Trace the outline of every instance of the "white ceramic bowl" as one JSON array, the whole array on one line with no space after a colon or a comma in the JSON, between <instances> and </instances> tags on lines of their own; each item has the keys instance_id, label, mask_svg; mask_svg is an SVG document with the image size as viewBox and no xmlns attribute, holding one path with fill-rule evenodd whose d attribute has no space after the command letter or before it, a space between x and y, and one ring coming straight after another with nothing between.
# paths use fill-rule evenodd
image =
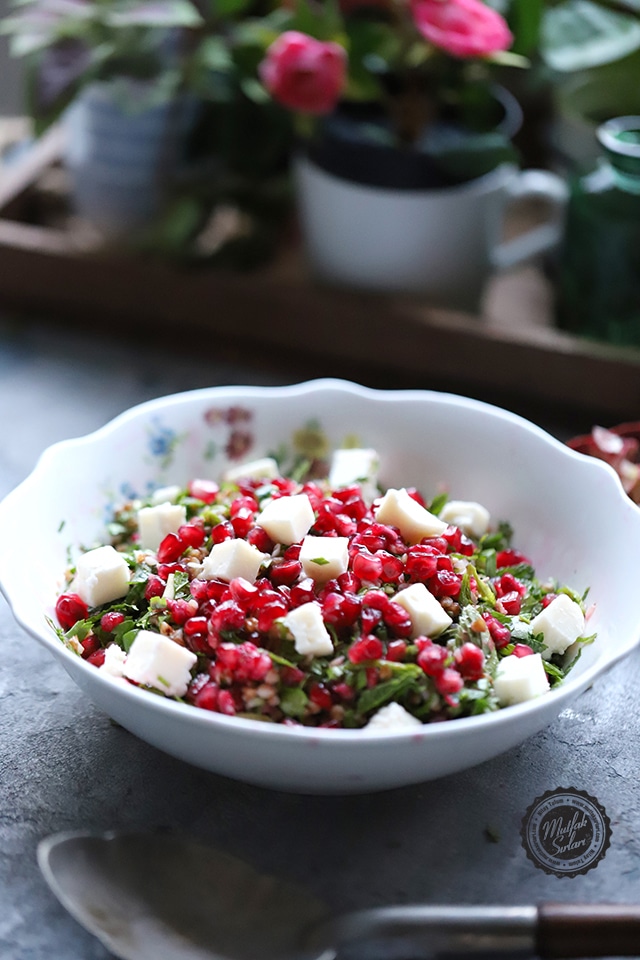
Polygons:
<instances>
[{"instance_id":1,"label":"white ceramic bowl","mask_svg":"<svg viewBox=\"0 0 640 960\"><path fill-rule=\"evenodd\" d=\"M32 474L0 504L0 543L36 543L27 570L5 547L0 558L0 585L19 623L54 655L83 690L117 722L154 746L196 765L244 781L291 791L326 793L358 792L395 787L438 777L471 767L519 744L553 720L567 704L638 643L640 631L636 597L640 573L640 510L626 497L614 471L604 463L575 452L530 423L498 408L452 395L418 391L379 392L342 381L325 380L278 388L238 387L210 388L163 398L137 406L89 436L59 443L46 450ZM349 434L381 455L381 481L385 486L415 485L429 495L445 484L453 497L483 502L495 519L508 519L515 528L514 545L530 556L540 576L554 576L580 590L589 585L596 609L589 626L599 634L562 686L540 698L487 715L428 725L419 730L362 735L362 731L307 729L223 716L158 697L113 680L66 649L47 625L61 583L69 545L89 544L102 534L108 506L125 495L205 475L215 477L231 462L261 456L278 448L305 447L312 456L341 445Z\"/></svg>"}]
</instances>

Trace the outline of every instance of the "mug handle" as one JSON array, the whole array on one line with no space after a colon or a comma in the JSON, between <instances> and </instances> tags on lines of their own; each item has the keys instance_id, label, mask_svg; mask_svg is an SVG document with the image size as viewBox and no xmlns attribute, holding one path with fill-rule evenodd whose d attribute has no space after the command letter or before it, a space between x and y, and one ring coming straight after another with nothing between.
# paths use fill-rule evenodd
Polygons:
<instances>
[{"instance_id":1,"label":"mug handle","mask_svg":"<svg viewBox=\"0 0 640 960\"><path fill-rule=\"evenodd\" d=\"M506 188L506 197L501 220L510 204L523 198L538 198L547 201L550 208L550 215L547 223L530 229L510 240L497 244L491 251L492 266L499 270L505 270L531 259L558 246L562 238L565 213L569 192L566 182L558 175L546 170L531 169L520 172Z\"/></svg>"}]
</instances>

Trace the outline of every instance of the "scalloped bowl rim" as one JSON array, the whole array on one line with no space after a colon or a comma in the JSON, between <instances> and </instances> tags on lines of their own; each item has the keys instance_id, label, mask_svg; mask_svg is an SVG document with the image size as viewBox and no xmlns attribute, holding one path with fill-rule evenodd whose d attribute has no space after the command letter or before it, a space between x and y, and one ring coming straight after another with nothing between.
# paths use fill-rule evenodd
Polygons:
<instances>
[{"instance_id":1,"label":"scalloped bowl rim","mask_svg":"<svg viewBox=\"0 0 640 960\"><path fill-rule=\"evenodd\" d=\"M105 684L118 697L124 697L150 711L187 718L194 724L224 729L235 735L272 739L301 739L332 744L337 751L357 743L365 752L390 741L420 740L457 738L466 730L480 731L540 712L557 715L565 702L573 698L635 648L640 641L640 625L637 637L631 636L616 649L601 652L597 661L542 697L487 714L436 724L425 724L421 730L392 730L364 734L362 730L329 729L286 726L245 718L229 717L151 695L146 691L117 683L67 649L51 631L35 628L23 614L23 606L7 584L6 561L3 557L0 561L0 589L7 601L17 622L56 656L77 671L85 672L91 683ZM584 473L597 471L606 476L613 492L633 510L639 509L629 501L613 468L607 464L571 449L541 428L522 417L493 404L450 393L417 389L383 390L361 386L346 380L326 378L282 386L226 386L202 388L164 396L136 404L89 434L55 442L42 453L32 472L0 502L0 531L6 513L23 500L67 450L97 443L115 433L128 422L173 405L213 398L217 400L242 395L248 399L301 396L334 389L366 398L388 402L435 401L479 411L515 424L563 453L567 460L580 460Z\"/></svg>"}]
</instances>

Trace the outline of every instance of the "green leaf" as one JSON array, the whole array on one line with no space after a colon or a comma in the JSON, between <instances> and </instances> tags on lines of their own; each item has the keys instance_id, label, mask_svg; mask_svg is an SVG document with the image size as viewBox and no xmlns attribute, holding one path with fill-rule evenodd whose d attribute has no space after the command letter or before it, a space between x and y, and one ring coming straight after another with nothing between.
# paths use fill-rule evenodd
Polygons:
<instances>
[{"instance_id":1,"label":"green leaf","mask_svg":"<svg viewBox=\"0 0 640 960\"><path fill-rule=\"evenodd\" d=\"M565 0L559 4L546 9L543 20L541 39L541 55L550 67L562 73L590 68L618 60L640 48L640 22L637 17L614 11L588 0Z\"/></svg>"},{"instance_id":2,"label":"green leaf","mask_svg":"<svg viewBox=\"0 0 640 960\"><path fill-rule=\"evenodd\" d=\"M429 506L429 511L438 517L447 502L450 496L446 493L442 493L434 497Z\"/></svg>"},{"instance_id":3,"label":"green leaf","mask_svg":"<svg viewBox=\"0 0 640 960\"><path fill-rule=\"evenodd\" d=\"M408 665L414 667L410 670L406 670L402 673L373 687L365 689L358 699L357 709L360 713L367 714L394 700L398 700L413 687L423 674L419 667Z\"/></svg>"},{"instance_id":4,"label":"green leaf","mask_svg":"<svg viewBox=\"0 0 640 960\"><path fill-rule=\"evenodd\" d=\"M508 21L514 35L514 41L510 52L527 56L533 53L538 49L545 5L544 0L511 0L508 12Z\"/></svg>"},{"instance_id":5,"label":"green leaf","mask_svg":"<svg viewBox=\"0 0 640 960\"><path fill-rule=\"evenodd\" d=\"M309 700L305 692L299 687L288 687L282 689L280 693L280 707L285 715L292 717L303 717L309 704Z\"/></svg>"},{"instance_id":6,"label":"green leaf","mask_svg":"<svg viewBox=\"0 0 640 960\"><path fill-rule=\"evenodd\" d=\"M113 5L113 9L105 12L104 21L107 25L115 27L128 27L132 26L155 27L166 29L177 28L194 28L203 25L203 20L195 6L188 0L134 0L126 0Z\"/></svg>"}]
</instances>

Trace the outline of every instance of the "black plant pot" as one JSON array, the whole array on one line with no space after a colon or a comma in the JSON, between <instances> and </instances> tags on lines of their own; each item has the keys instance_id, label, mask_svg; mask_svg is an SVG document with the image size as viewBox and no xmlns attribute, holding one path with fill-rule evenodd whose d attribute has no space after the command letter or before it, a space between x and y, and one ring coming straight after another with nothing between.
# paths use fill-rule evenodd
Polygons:
<instances>
[{"instance_id":1,"label":"black plant pot","mask_svg":"<svg viewBox=\"0 0 640 960\"><path fill-rule=\"evenodd\" d=\"M450 120L438 120L414 146L396 146L390 123L378 104L344 103L321 124L316 137L305 144L306 153L313 162L327 172L346 180L370 186L412 190L433 189L457 185L480 177L505 162L513 162L516 157L511 141L522 123L522 113L516 99L503 88L494 88L495 105L495 125L488 131L471 131Z\"/></svg>"}]
</instances>

